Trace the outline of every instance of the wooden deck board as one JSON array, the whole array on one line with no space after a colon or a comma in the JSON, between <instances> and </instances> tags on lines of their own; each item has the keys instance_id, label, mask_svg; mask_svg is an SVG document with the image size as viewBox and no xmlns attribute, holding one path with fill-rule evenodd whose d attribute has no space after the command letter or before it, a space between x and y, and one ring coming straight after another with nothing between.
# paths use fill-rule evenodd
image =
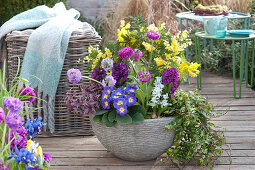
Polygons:
<instances>
[{"instance_id":1,"label":"wooden deck board","mask_svg":"<svg viewBox=\"0 0 255 170\"><path fill-rule=\"evenodd\" d=\"M203 73L202 84L202 90L198 92L204 96L215 105L215 111L222 111L229 110L223 117L214 118L210 121L217 125L222 126L225 133L227 143L231 146L232 149L231 154L233 163L230 166L228 154L224 153L218 164L214 169L219 170L224 170L228 169L235 170L255 170L255 91L245 87L245 83L242 84L242 99L233 99L233 81L231 77L225 76L220 76L210 73ZM52 169L61 170L71 170L75 169L80 170L162 170L177 169L161 162L159 160L155 160L143 162L130 162L119 159L107 151L100 143L95 136L80 136L76 137L64 137L42 138L36 139L43 147L45 152L49 152L53 155ZM196 79L191 79L190 84L184 83L180 88L187 90L196 90ZM196 166L194 161L184 168L185 170L202 169L209 169L204 167Z\"/></svg>"}]
</instances>

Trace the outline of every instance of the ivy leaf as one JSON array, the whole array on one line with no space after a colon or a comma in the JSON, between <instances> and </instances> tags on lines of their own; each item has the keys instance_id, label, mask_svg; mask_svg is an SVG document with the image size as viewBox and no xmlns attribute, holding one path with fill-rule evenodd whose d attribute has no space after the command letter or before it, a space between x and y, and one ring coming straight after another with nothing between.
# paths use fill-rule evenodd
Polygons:
<instances>
[{"instance_id":1,"label":"ivy leaf","mask_svg":"<svg viewBox=\"0 0 255 170\"><path fill-rule=\"evenodd\" d=\"M101 122L102 118L102 116L101 115L97 115L93 117L93 121L96 122Z\"/></svg>"},{"instance_id":2,"label":"ivy leaf","mask_svg":"<svg viewBox=\"0 0 255 170\"><path fill-rule=\"evenodd\" d=\"M132 119L129 114L125 114L124 116L120 116L118 113L116 116L117 123L120 124L131 124L132 123Z\"/></svg>"},{"instance_id":3,"label":"ivy leaf","mask_svg":"<svg viewBox=\"0 0 255 170\"><path fill-rule=\"evenodd\" d=\"M131 115L132 119L132 123L139 123L144 121L144 115L143 114L139 112L135 112L135 113Z\"/></svg>"},{"instance_id":4,"label":"ivy leaf","mask_svg":"<svg viewBox=\"0 0 255 170\"><path fill-rule=\"evenodd\" d=\"M114 123L110 122L108 119L108 113L107 113L103 115L102 120L104 124L108 127L110 127L114 126Z\"/></svg>"},{"instance_id":5,"label":"ivy leaf","mask_svg":"<svg viewBox=\"0 0 255 170\"><path fill-rule=\"evenodd\" d=\"M116 110L112 110L114 111L109 112L108 116L108 120L113 123L115 120L116 122L116 114L117 116Z\"/></svg>"},{"instance_id":6,"label":"ivy leaf","mask_svg":"<svg viewBox=\"0 0 255 170\"><path fill-rule=\"evenodd\" d=\"M96 115L102 115L108 112L108 110L100 110L96 112Z\"/></svg>"}]
</instances>

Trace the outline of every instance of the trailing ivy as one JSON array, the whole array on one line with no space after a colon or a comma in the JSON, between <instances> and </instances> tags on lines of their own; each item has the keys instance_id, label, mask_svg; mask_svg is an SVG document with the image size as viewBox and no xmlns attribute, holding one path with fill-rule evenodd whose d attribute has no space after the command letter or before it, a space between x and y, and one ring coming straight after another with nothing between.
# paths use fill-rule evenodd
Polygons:
<instances>
[{"instance_id":1,"label":"trailing ivy","mask_svg":"<svg viewBox=\"0 0 255 170\"><path fill-rule=\"evenodd\" d=\"M208 102L205 98L192 91L188 92L182 90L178 90L175 92L175 96L172 100L172 106L170 106L167 114L177 116L177 120L165 126L168 129L174 129L176 132L172 147L166 151L167 159L176 165L185 164L186 161L194 160L198 155L200 165L208 165L211 169L217 162L218 158L222 155L223 151L222 146L226 144L224 134L219 128L221 127L216 127L213 123L209 122L210 118L217 116L222 115L222 113L214 113L213 110L214 108L212 104Z\"/></svg>"}]
</instances>

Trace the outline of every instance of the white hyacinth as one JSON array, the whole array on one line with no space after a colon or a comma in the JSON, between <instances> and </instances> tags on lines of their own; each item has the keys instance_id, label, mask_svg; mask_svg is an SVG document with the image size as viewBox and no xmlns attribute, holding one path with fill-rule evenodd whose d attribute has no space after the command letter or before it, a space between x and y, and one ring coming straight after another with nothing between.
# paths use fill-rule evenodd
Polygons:
<instances>
[{"instance_id":1,"label":"white hyacinth","mask_svg":"<svg viewBox=\"0 0 255 170\"><path fill-rule=\"evenodd\" d=\"M156 77L156 78L154 82L154 89L153 87L151 102L156 105L161 105L161 109L162 108L168 105L168 98L169 98L167 93L163 95L162 94L162 93L164 86L162 83L162 78L160 77ZM161 97L163 97L163 99L161 102Z\"/></svg>"}]
</instances>

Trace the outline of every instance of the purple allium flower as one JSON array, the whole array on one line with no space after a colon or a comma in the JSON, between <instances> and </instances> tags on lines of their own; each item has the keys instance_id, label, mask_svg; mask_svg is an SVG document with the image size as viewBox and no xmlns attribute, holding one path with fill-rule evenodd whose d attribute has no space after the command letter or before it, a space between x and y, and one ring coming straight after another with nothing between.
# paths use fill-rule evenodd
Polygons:
<instances>
[{"instance_id":1,"label":"purple allium flower","mask_svg":"<svg viewBox=\"0 0 255 170\"><path fill-rule=\"evenodd\" d=\"M52 160L51 154L49 153L43 153L44 159L44 161L46 161L50 163Z\"/></svg>"},{"instance_id":2,"label":"purple allium flower","mask_svg":"<svg viewBox=\"0 0 255 170\"><path fill-rule=\"evenodd\" d=\"M113 106L114 104L114 108L119 109L117 108L123 105L126 105L127 103L126 99L124 98L118 98L114 101Z\"/></svg>"},{"instance_id":3,"label":"purple allium flower","mask_svg":"<svg viewBox=\"0 0 255 170\"><path fill-rule=\"evenodd\" d=\"M127 106L134 106L132 105L136 104L137 99L136 98L134 95L127 95Z\"/></svg>"},{"instance_id":4,"label":"purple allium flower","mask_svg":"<svg viewBox=\"0 0 255 170\"><path fill-rule=\"evenodd\" d=\"M104 58L106 59L103 59L101 63L102 67L106 72L112 69L113 67L113 60L109 58Z\"/></svg>"},{"instance_id":5,"label":"purple allium flower","mask_svg":"<svg viewBox=\"0 0 255 170\"><path fill-rule=\"evenodd\" d=\"M116 80L112 77L114 76L109 75L108 76L107 75L103 81L102 80L103 87L109 86L112 87L116 84Z\"/></svg>"},{"instance_id":6,"label":"purple allium flower","mask_svg":"<svg viewBox=\"0 0 255 170\"><path fill-rule=\"evenodd\" d=\"M170 91L172 95L176 90L177 90L179 82L179 78L180 79L178 70L175 68L170 68L166 69L163 73L162 78L162 83L166 85L167 87L171 82L172 84L172 86Z\"/></svg>"},{"instance_id":7,"label":"purple allium flower","mask_svg":"<svg viewBox=\"0 0 255 170\"><path fill-rule=\"evenodd\" d=\"M19 112L19 111L22 107L22 103L19 99L11 97L6 97L8 98L5 98L4 102L4 106L7 107L10 112L15 113Z\"/></svg>"},{"instance_id":8,"label":"purple allium flower","mask_svg":"<svg viewBox=\"0 0 255 170\"><path fill-rule=\"evenodd\" d=\"M134 49L134 51L133 58L137 60L138 59L143 56L142 50L141 52L139 49Z\"/></svg>"},{"instance_id":9,"label":"purple allium flower","mask_svg":"<svg viewBox=\"0 0 255 170\"><path fill-rule=\"evenodd\" d=\"M148 30L147 36L148 38L154 40L154 41L159 39L160 38L160 34L158 30L153 29L149 31Z\"/></svg>"},{"instance_id":10,"label":"purple allium flower","mask_svg":"<svg viewBox=\"0 0 255 170\"><path fill-rule=\"evenodd\" d=\"M15 130L13 129L11 129L10 134L10 139L11 141L14 137L14 139L11 143L10 148L12 151L16 145L18 149L25 148L27 147L27 130L26 130L22 127L19 128ZM10 142L9 141L9 134L7 134L6 139L6 143Z\"/></svg>"},{"instance_id":11,"label":"purple allium flower","mask_svg":"<svg viewBox=\"0 0 255 170\"><path fill-rule=\"evenodd\" d=\"M102 81L106 75L105 69L104 71L102 68L94 68L92 71L91 77L96 80L100 82L102 82Z\"/></svg>"},{"instance_id":12,"label":"purple allium flower","mask_svg":"<svg viewBox=\"0 0 255 170\"><path fill-rule=\"evenodd\" d=\"M122 116L123 116L127 113L128 109L127 111L127 106L125 105L121 105L116 108L118 114Z\"/></svg>"},{"instance_id":13,"label":"purple allium flower","mask_svg":"<svg viewBox=\"0 0 255 170\"><path fill-rule=\"evenodd\" d=\"M5 115L4 111L0 106L0 123L5 119Z\"/></svg>"},{"instance_id":14,"label":"purple allium flower","mask_svg":"<svg viewBox=\"0 0 255 170\"><path fill-rule=\"evenodd\" d=\"M10 170L10 167L8 162L7 161L3 163L0 163L0 170ZM0 159L0 161L1 161L1 160Z\"/></svg>"},{"instance_id":15,"label":"purple allium flower","mask_svg":"<svg viewBox=\"0 0 255 170\"><path fill-rule=\"evenodd\" d=\"M124 60L126 60L130 58L133 54L134 52L132 48L130 47L126 47L122 49L119 51L119 57Z\"/></svg>"},{"instance_id":16,"label":"purple allium flower","mask_svg":"<svg viewBox=\"0 0 255 170\"><path fill-rule=\"evenodd\" d=\"M108 99L103 99L102 102L103 108L106 109L110 109L110 100Z\"/></svg>"},{"instance_id":17,"label":"purple allium flower","mask_svg":"<svg viewBox=\"0 0 255 170\"><path fill-rule=\"evenodd\" d=\"M35 99L36 95L34 91L32 91L34 90L28 87L24 89L23 87L22 87L19 92L18 94L21 101L26 101L33 102L37 99L36 98ZM24 98L26 99L21 99Z\"/></svg>"},{"instance_id":18,"label":"purple allium flower","mask_svg":"<svg viewBox=\"0 0 255 170\"><path fill-rule=\"evenodd\" d=\"M127 78L129 73L129 69L126 63L122 62L118 63L116 63L113 69L112 74L112 75L117 82L116 81L116 86L118 87L125 83L126 81L127 83L128 78Z\"/></svg>"},{"instance_id":19,"label":"purple allium flower","mask_svg":"<svg viewBox=\"0 0 255 170\"><path fill-rule=\"evenodd\" d=\"M145 83L150 81L151 79L151 74L149 72L145 71L141 71L139 77L141 82Z\"/></svg>"},{"instance_id":20,"label":"purple allium flower","mask_svg":"<svg viewBox=\"0 0 255 170\"><path fill-rule=\"evenodd\" d=\"M21 117L17 114L16 113L12 113L10 112L6 117L6 125L11 129L15 130L19 129L23 124L23 120L22 117Z\"/></svg>"},{"instance_id":21,"label":"purple allium flower","mask_svg":"<svg viewBox=\"0 0 255 170\"><path fill-rule=\"evenodd\" d=\"M69 69L67 73L68 79L69 77L69 82L75 84L77 84L81 79L81 73L79 69Z\"/></svg>"}]
</instances>

